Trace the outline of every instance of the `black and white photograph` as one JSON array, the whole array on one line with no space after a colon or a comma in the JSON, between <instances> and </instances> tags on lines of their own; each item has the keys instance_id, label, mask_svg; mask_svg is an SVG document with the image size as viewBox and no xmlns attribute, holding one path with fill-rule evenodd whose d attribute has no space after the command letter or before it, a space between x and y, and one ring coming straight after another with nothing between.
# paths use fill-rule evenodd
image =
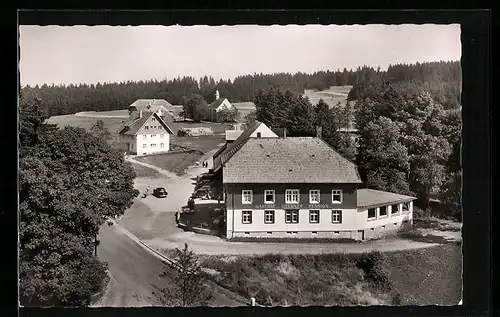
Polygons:
<instances>
[{"instance_id":1,"label":"black and white photograph","mask_svg":"<svg viewBox=\"0 0 500 317\"><path fill-rule=\"evenodd\" d=\"M247 24L233 25L41 26L20 24L19 31L19 304L24 307L209 307L376 306L453 306L462 304L462 49L460 24L270 25Z\"/></svg>"}]
</instances>

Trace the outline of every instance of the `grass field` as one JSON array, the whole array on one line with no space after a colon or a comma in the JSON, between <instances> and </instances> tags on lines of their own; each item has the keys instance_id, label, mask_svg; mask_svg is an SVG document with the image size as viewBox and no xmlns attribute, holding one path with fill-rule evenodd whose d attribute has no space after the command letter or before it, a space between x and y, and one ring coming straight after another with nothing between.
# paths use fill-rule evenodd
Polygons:
<instances>
[{"instance_id":1,"label":"grass field","mask_svg":"<svg viewBox=\"0 0 500 317\"><path fill-rule=\"evenodd\" d=\"M347 95L352 87L353 86L332 86L330 89L321 91L307 90L305 91L305 95L309 98L310 102L314 105L318 103L320 99L323 99L327 104L331 106L335 106L339 101L343 106L346 101Z\"/></svg>"},{"instance_id":2,"label":"grass field","mask_svg":"<svg viewBox=\"0 0 500 317\"><path fill-rule=\"evenodd\" d=\"M268 255L255 257L243 256L204 256L203 265L214 272L212 278L223 285L243 296L256 298L258 303L274 306L289 305L338 305L343 306L360 305L456 305L461 298L462 272L461 248L451 243L430 248L378 254L372 257L368 254L357 255L353 254L289 255Z\"/></svg>"},{"instance_id":3,"label":"grass field","mask_svg":"<svg viewBox=\"0 0 500 317\"><path fill-rule=\"evenodd\" d=\"M160 178L164 177L164 176L155 170L138 164L131 163L134 170L136 174L136 177L155 178Z\"/></svg>"},{"instance_id":4,"label":"grass field","mask_svg":"<svg viewBox=\"0 0 500 317\"><path fill-rule=\"evenodd\" d=\"M159 154L141 157L135 158L139 161L151 164L161 168L172 172L178 175L182 175L187 167L192 165L203 155L199 152L186 152L184 153L171 153Z\"/></svg>"}]
</instances>

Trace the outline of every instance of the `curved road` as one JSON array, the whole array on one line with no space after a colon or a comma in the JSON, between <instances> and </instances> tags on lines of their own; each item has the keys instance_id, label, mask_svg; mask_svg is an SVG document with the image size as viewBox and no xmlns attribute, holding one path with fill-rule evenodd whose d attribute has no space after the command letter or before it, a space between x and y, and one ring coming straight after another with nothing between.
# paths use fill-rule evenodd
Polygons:
<instances>
[{"instance_id":1,"label":"curved road","mask_svg":"<svg viewBox=\"0 0 500 317\"><path fill-rule=\"evenodd\" d=\"M106 292L100 300L94 307L130 307L153 306L162 306L162 301L154 293L156 289L163 286L164 280L158 276L166 270L162 260L137 242L126 230L115 224L111 226L106 225L102 226L99 234L101 243L98 249L98 254L100 258L108 263L109 267L110 282L107 287ZM215 291L214 298L210 306L228 306L233 307L246 305L246 300L212 283L208 282L210 287Z\"/></svg>"}]
</instances>

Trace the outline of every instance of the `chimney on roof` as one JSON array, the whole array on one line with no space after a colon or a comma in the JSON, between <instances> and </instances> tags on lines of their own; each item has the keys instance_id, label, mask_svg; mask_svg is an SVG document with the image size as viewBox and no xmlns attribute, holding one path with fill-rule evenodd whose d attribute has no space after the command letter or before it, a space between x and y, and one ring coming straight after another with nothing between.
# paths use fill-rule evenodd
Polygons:
<instances>
[{"instance_id":1,"label":"chimney on roof","mask_svg":"<svg viewBox=\"0 0 500 317\"><path fill-rule=\"evenodd\" d=\"M316 136L317 138L321 138L322 131L322 127L320 126L316 126Z\"/></svg>"},{"instance_id":2,"label":"chimney on roof","mask_svg":"<svg viewBox=\"0 0 500 317\"><path fill-rule=\"evenodd\" d=\"M215 92L215 100L218 100L220 97L219 91L217 89Z\"/></svg>"}]
</instances>

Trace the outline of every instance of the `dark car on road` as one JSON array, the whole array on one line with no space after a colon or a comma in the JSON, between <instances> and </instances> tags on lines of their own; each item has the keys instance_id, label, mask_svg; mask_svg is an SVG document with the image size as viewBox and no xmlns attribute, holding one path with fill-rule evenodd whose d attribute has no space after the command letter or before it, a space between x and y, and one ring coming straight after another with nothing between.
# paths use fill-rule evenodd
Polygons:
<instances>
[{"instance_id":1,"label":"dark car on road","mask_svg":"<svg viewBox=\"0 0 500 317\"><path fill-rule=\"evenodd\" d=\"M153 194L154 196L160 198L164 198L168 196L168 192L163 187L159 187L154 189Z\"/></svg>"}]
</instances>

